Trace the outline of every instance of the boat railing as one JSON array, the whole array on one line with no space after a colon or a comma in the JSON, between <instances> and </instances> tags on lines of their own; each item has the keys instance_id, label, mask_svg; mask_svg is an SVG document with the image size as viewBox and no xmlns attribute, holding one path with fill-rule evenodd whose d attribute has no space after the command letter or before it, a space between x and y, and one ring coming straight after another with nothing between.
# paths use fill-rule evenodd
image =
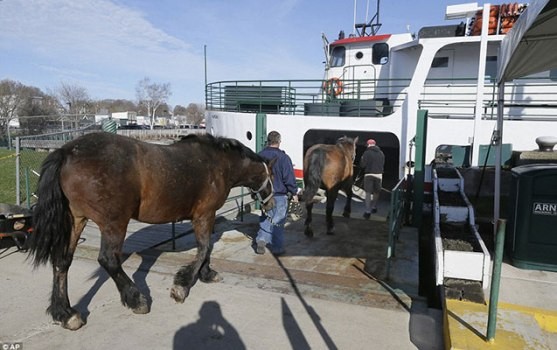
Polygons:
<instances>
[{"instance_id":1,"label":"boat railing","mask_svg":"<svg viewBox=\"0 0 557 350\"><path fill-rule=\"evenodd\" d=\"M344 79L339 81L321 80L272 80L250 81L223 81L211 83L206 86L206 102L207 110L238 112L253 112L298 115L353 116L378 117L388 116L401 106L405 98L405 92L409 83L408 79L387 80L369 79L354 80Z\"/></svg>"},{"instance_id":2,"label":"boat railing","mask_svg":"<svg viewBox=\"0 0 557 350\"><path fill-rule=\"evenodd\" d=\"M400 109L408 95L410 79L344 79L339 81L309 80L263 80L223 81L211 83L206 86L206 110L236 112L269 113L292 115L365 117L386 117ZM497 84L488 78L481 88L480 104L477 103L477 78L454 78L452 79L427 79L419 93L417 101L419 109L427 109L430 118L463 119L474 119L478 108L482 119L494 121L497 117ZM557 120L557 82L546 78L530 78L513 80L505 85L505 104L503 109L504 119L511 120L529 120L536 121Z\"/></svg>"},{"instance_id":3,"label":"boat railing","mask_svg":"<svg viewBox=\"0 0 557 350\"><path fill-rule=\"evenodd\" d=\"M477 106L476 100L477 96L477 80L470 78L460 79L428 79L424 85L419 101L419 108L428 110L429 118L458 119L474 119L477 108L480 108L481 118L485 120L497 119L497 100L498 88L495 82L488 79L481 89L481 105ZM508 120L557 121L557 81L551 81L546 78L531 78L516 79L516 80L505 84L503 118Z\"/></svg>"}]
</instances>

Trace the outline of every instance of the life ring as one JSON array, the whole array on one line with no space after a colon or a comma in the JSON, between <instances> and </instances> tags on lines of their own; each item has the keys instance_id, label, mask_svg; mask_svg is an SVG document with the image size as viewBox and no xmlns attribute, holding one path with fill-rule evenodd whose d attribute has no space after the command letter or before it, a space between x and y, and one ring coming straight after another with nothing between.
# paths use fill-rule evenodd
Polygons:
<instances>
[{"instance_id":1,"label":"life ring","mask_svg":"<svg viewBox=\"0 0 557 350\"><path fill-rule=\"evenodd\" d=\"M342 81L338 78L335 77L328 80L323 83L323 89L326 95L331 95L335 97L341 94L343 90L343 88Z\"/></svg>"}]
</instances>

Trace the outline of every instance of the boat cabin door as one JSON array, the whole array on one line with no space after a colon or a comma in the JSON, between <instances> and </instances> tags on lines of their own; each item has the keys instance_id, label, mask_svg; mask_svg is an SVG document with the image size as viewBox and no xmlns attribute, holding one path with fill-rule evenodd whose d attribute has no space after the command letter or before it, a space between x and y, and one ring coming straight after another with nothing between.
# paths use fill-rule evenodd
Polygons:
<instances>
[{"instance_id":1,"label":"boat cabin door","mask_svg":"<svg viewBox=\"0 0 557 350\"><path fill-rule=\"evenodd\" d=\"M368 99L374 97L375 85L375 81L377 78L377 72L375 67L372 62L372 52L371 47L352 50L347 50L348 54L348 64L343 68L344 93L345 93L344 98L359 98Z\"/></svg>"},{"instance_id":2,"label":"boat cabin door","mask_svg":"<svg viewBox=\"0 0 557 350\"><path fill-rule=\"evenodd\" d=\"M437 114L444 115L450 112L447 108L443 108L447 101L460 98L457 96L455 97L453 93L455 88L453 65L454 61L454 50L440 50L433 59L428 75L424 84L422 99L426 102L427 106L433 114Z\"/></svg>"}]
</instances>

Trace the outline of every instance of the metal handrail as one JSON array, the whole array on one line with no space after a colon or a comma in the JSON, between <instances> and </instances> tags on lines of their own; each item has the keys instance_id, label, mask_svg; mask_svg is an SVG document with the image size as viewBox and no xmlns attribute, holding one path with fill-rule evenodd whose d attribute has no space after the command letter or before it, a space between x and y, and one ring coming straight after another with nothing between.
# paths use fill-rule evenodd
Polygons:
<instances>
[{"instance_id":1,"label":"metal handrail","mask_svg":"<svg viewBox=\"0 0 557 350\"><path fill-rule=\"evenodd\" d=\"M387 276L389 276L391 262L391 258L395 256L396 244L399 237L400 229L402 225L402 221L405 216L406 203L408 200L406 188L406 179L402 178L392 189L391 194L388 229L389 229L389 237L387 251Z\"/></svg>"},{"instance_id":2,"label":"metal handrail","mask_svg":"<svg viewBox=\"0 0 557 350\"><path fill-rule=\"evenodd\" d=\"M348 106L351 111L347 116L383 117L400 110L405 100L411 79L342 79L342 91L331 96L323 90L325 80L252 80L218 81L206 85L206 106L209 111L251 112L297 115L308 115L343 116L343 108ZM430 118L447 118L470 119L474 118L476 110L477 78L454 78L450 79L426 79L418 98L419 108L428 109ZM504 118L530 120L557 121L554 111L557 105L557 82L546 78L530 78L517 79L505 84L505 101ZM485 80L482 96L482 119L495 119L498 87L493 81ZM375 106L372 101L378 101Z\"/></svg>"}]
</instances>

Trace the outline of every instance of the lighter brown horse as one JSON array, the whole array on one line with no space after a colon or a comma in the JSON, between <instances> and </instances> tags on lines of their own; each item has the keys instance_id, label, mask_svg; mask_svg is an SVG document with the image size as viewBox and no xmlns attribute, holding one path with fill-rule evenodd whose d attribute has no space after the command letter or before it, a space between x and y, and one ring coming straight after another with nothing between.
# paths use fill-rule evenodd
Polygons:
<instances>
[{"instance_id":1,"label":"lighter brown horse","mask_svg":"<svg viewBox=\"0 0 557 350\"><path fill-rule=\"evenodd\" d=\"M307 212L305 223L305 235L309 237L313 237L313 230L311 226L312 220L312 210L314 202L314 198L319 188L325 189L327 198L326 211L327 234L334 234L334 225L332 214L337 196L340 189L344 190L347 196L343 214L344 217L350 217L353 179L353 163L355 158L358 136L354 139L347 137L341 137L335 145L321 144L316 144L309 148L304 157L304 187L303 200L305 201Z\"/></svg>"},{"instance_id":2,"label":"lighter brown horse","mask_svg":"<svg viewBox=\"0 0 557 350\"><path fill-rule=\"evenodd\" d=\"M70 142L47 156L42 166L38 189L38 200L33 215L34 231L30 241L30 253L36 266L49 261L53 264L53 286L50 304L47 310L63 327L73 330L79 329L84 323L79 312L71 307L68 296L68 273L79 238L88 220L94 221L100 229L101 245L98 260L114 281L120 293L122 303L137 313L147 313L151 310L146 298L122 268L122 247L130 219L155 224L191 219L198 246L196 259L189 265L181 267L175 276L170 296L178 302L183 302L198 279L204 282L219 281L218 273L210 268L211 240L216 212L224 203L232 187L247 186L261 201L264 209L269 209L274 205L272 181L269 170L272 164L267 164L264 159L236 140L192 135L168 146L150 144L110 133L92 133Z\"/></svg>"}]
</instances>

